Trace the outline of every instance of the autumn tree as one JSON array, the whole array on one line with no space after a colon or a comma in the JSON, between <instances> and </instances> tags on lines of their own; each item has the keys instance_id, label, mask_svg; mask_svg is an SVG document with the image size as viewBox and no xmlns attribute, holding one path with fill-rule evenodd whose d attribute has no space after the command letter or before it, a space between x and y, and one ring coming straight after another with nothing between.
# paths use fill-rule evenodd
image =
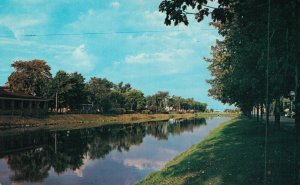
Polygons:
<instances>
[{"instance_id":1,"label":"autumn tree","mask_svg":"<svg viewBox=\"0 0 300 185\"><path fill-rule=\"evenodd\" d=\"M19 60L21 61L15 61L11 66L16 70L9 76L8 81L8 83L11 89L15 91L22 91L31 95L41 97L45 97L47 96L47 92L49 88L49 82L52 77L50 70L51 70L50 66L47 65L46 61L42 60L37 60L25 61Z\"/></svg>"}]
</instances>

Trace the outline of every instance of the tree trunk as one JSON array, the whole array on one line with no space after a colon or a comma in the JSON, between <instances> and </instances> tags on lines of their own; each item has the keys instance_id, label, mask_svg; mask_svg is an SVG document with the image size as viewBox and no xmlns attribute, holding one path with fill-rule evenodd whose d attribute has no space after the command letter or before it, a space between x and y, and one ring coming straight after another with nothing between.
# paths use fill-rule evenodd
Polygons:
<instances>
[{"instance_id":1,"label":"tree trunk","mask_svg":"<svg viewBox=\"0 0 300 185\"><path fill-rule=\"evenodd\" d=\"M295 101L295 140L296 144L295 151L296 162L295 173L295 182L296 184L300 184L300 87L298 84L298 88L297 86L296 91L295 96L296 94Z\"/></svg>"},{"instance_id":2,"label":"tree trunk","mask_svg":"<svg viewBox=\"0 0 300 185\"><path fill-rule=\"evenodd\" d=\"M298 50L293 52L293 61L295 65L295 105L295 138L296 142L295 153L296 158L295 177L295 184L300 184L300 90L299 77L300 62L298 61L300 57L299 51ZM299 22L300 10L300 2L298 1L290 1L294 3L292 3L291 15L291 20L295 20L296 21L292 23L292 31L291 38L293 38L293 44L294 42L296 48L299 49L300 47L299 43L300 39L299 34L300 26Z\"/></svg>"},{"instance_id":3,"label":"tree trunk","mask_svg":"<svg viewBox=\"0 0 300 185\"><path fill-rule=\"evenodd\" d=\"M266 111L266 123L268 126L269 122L269 114L270 110L269 112L270 108L270 105L268 101L267 100Z\"/></svg>"},{"instance_id":4,"label":"tree trunk","mask_svg":"<svg viewBox=\"0 0 300 185\"><path fill-rule=\"evenodd\" d=\"M256 117L257 115L256 119L257 117L257 122L259 122L259 104L257 104L256 109Z\"/></svg>"},{"instance_id":5,"label":"tree trunk","mask_svg":"<svg viewBox=\"0 0 300 185\"><path fill-rule=\"evenodd\" d=\"M280 98L276 98L275 103L274 116L275 114L275 126L276 128L280 128Z\"/></svg>"},{"instance_id":6,"label":"tree trunk","mask_svg":"<svg viewBox=\"0 0 300 185\"><path fill-rule=\"evenodd\" d=\"M296 86L295 90L296 88L295 95L295 126L296 132L298 135L299 137L300 131L300 86L298 80L298 76L297 78L298 74L297 75L298 71L298 68L296 68Z\"/></svg>"},{"instance_id":7,"label":"tree trunk","mask_svg":"<svg viewBox=\"0 0 300 185\"><path fill-rule=\"evenodd\" d=\"M261 118L259 119L263 120L264 108L263 104L260 104L260 116Z\"/></svg>"},{"instance_id":8,"label":"tree trunk","mask_svg":"<svg viewBox=\"0 0 300 185\"><path fill-rule=\"evenodd\" d=\"M295 69L295 108L295 140L296 144L295 151L296 160L295 174L295 184L300 184L300 91L299 76L299 72L300 64L297 64L296 62Z\"/></svg>"}]
</instances>

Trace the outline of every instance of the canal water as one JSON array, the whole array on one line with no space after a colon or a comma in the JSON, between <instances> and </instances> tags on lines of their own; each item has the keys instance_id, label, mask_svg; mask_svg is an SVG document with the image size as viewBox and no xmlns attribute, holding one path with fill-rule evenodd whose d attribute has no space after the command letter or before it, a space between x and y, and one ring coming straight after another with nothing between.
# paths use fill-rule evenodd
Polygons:
<instances>
[{"instance_id":1,"label":"canal water","mask_svg":"<svg viewBox=\"0 0 300 185\"><path fill-rule=\"evenodd\" d=\"M231 118L225 117L214 117L207 119L202 118L187 120L173 120L158 122L151 122L139 124L119 124L103 126L95 128L90 128L56 132L44 131L24 132L17 135L4 136L0 136L0 185L13 184L54 184L79 185L83 184L96 185L129 185L141 180L150 173L161 169L166 163L177 155L203 139L214 128Z\"/></svg>"}]
</instances>

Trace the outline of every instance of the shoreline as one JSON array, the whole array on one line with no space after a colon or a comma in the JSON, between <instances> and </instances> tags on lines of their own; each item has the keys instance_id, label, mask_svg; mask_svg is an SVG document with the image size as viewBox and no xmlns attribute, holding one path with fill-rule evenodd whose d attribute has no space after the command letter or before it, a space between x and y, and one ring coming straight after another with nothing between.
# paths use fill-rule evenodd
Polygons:
<instances>
[{"instance_id":1,"label":"shoreline","mask_svg":"<svg viewBox=\"0 0 300 185\"><path fill-rule=\"evenodd\" d=\"M9 130L19 128L33 128L54 129L73 128L90 127L94 127L108 124L119 123L135 123L153 121L158 121L172 119L172 118L176 119L180 119L191 118L197 116L194 114L132 114L112 115L90 114L59 114L57 115L50 115L45 118L26 117L18 116L0 116L0 131Z\"/></svg>"},{"instance_id":2,"label":"shoreline","mask_svg":"<svg viewBox=\"0 0 300 185\"><path fill-rule=\"evenodd\" d=\"M188 184L207 185L212 184L216 185L227 184L243 184L247 181L247 184L264 184L264 168L265 162L264 160L265 124L244 118L236 118L223 123L212 131L204 140L192 146L167 163L161 170L152 173L147 176L136 185L169 184L179 185ZM295 161L293 153L295 146L294 138L292 134L283 130L279 130L270 126L269 131L268 146L267 150L269 163L267 165L269 171L267 184L293 184L293 172ZM275 167L280 165L280 169ZM278 154L274 153L275 149Z\"/></svg>"},{"instance_id":3,"label":"shoreline","mask_svg":"<svg viewBox=\"0 0 300 185\"><path fill-rule=\"evenodd\" d=\"M96 127L104 125L120 123L125 124L139 123L153 121L162 121L172 119L188 119L198 117L202 117L204 118L214 116L235 116L236 114L223 113L219 114L213 113L187 113L185 114L130 114L112 115L90 114L68 114L50 115L45 118L24 117L18 116L0 116L0 133L5 133L19 131L36 130L40 129L55 130L61 130L72 129L87 128Z\"/></svg>"}]
</instances>

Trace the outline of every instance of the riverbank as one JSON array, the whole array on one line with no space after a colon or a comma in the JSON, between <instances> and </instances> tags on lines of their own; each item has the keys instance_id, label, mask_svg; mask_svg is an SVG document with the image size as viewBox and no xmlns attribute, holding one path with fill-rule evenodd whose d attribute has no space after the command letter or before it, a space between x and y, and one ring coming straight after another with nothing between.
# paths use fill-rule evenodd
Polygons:
<instances>
[{"instance_id":1,"label":"riverbank","mask_svg":"<svg viewBox=\"0 0 300 185\"><path fill-rule=\"evenodd\" d=\"M45 118L22 117L20 116L0 116L0 130L15 129L24 128L28 130L37 129L49 129L54 130L69 129L84 128L91 127L95 127L108 124L121 123L136 123L152 121L159 121L173 119L187 119L195 117L203 117L218 116L214 113L198 113L196 114L189 113L185 114L133 114L111 115L89 114L72 114L50 115ZM232 116L232 114L224 114L224 116Z\"/></svg>"},{"instance_id":2,"label":"riverbank","mask_svg":"<svg viewBox=\"0 0 300 185\"><path fill-rule=\"evenodd\" d=\"M199 113L195 114L189 113L184 114L130 114L112 115L90 114L71 114L49 115L48 117L44 118L25 117L19 116L0 116L0 129L21 128L33 128L58 129L78 128L89 127L94 127L106 124L119 123L136 123L152 121L159 121L173 119L187 119L195 117L200 117L223 116L233 116L236 114L221 113L223 114L209 113Z\"/></svg>"},{"instance_id":3,"label":"riverbank","mask_svg":"<svg viewBox=\"0 0 300 185\"><path fill-rule=\"evenodd\" d=\"M265 164L265 125L245 118L237 118L225 123L213 130L207 138L200 143L193 146L189 149L181 154L171 161L160 171L149 175L146 179L139 183L139 185L166 184L180 185L181 184L209 185L230 184L234 185L245 184L264 184ZM292 184L295 176L294 170L295 158L294 160L295 145L293 133L282 130L277 130L270 127L268 130L266 157L267 156L267 184L278 185L286 184L284 185Z\"/></svg>"},{"instance_id":4,"label":"riverbank","mask_svg":"<svg viewBox=\"0 0 300 185\"><path fill-rule=\"evenodd\" d=\"M89 114L63 114L59 115L49 115L48 117L44 118L23 117L19 116L0 116L0 128L3 128L34 127L53 129L73 128L90 127L94 127L99 126L105 124L116 123L120 122L121 123L134 123L152 121L167 120L171 118L178 119L185 119L195 117L195 114L133 114L111 115Z\"/></svg>"}]
</instances>

